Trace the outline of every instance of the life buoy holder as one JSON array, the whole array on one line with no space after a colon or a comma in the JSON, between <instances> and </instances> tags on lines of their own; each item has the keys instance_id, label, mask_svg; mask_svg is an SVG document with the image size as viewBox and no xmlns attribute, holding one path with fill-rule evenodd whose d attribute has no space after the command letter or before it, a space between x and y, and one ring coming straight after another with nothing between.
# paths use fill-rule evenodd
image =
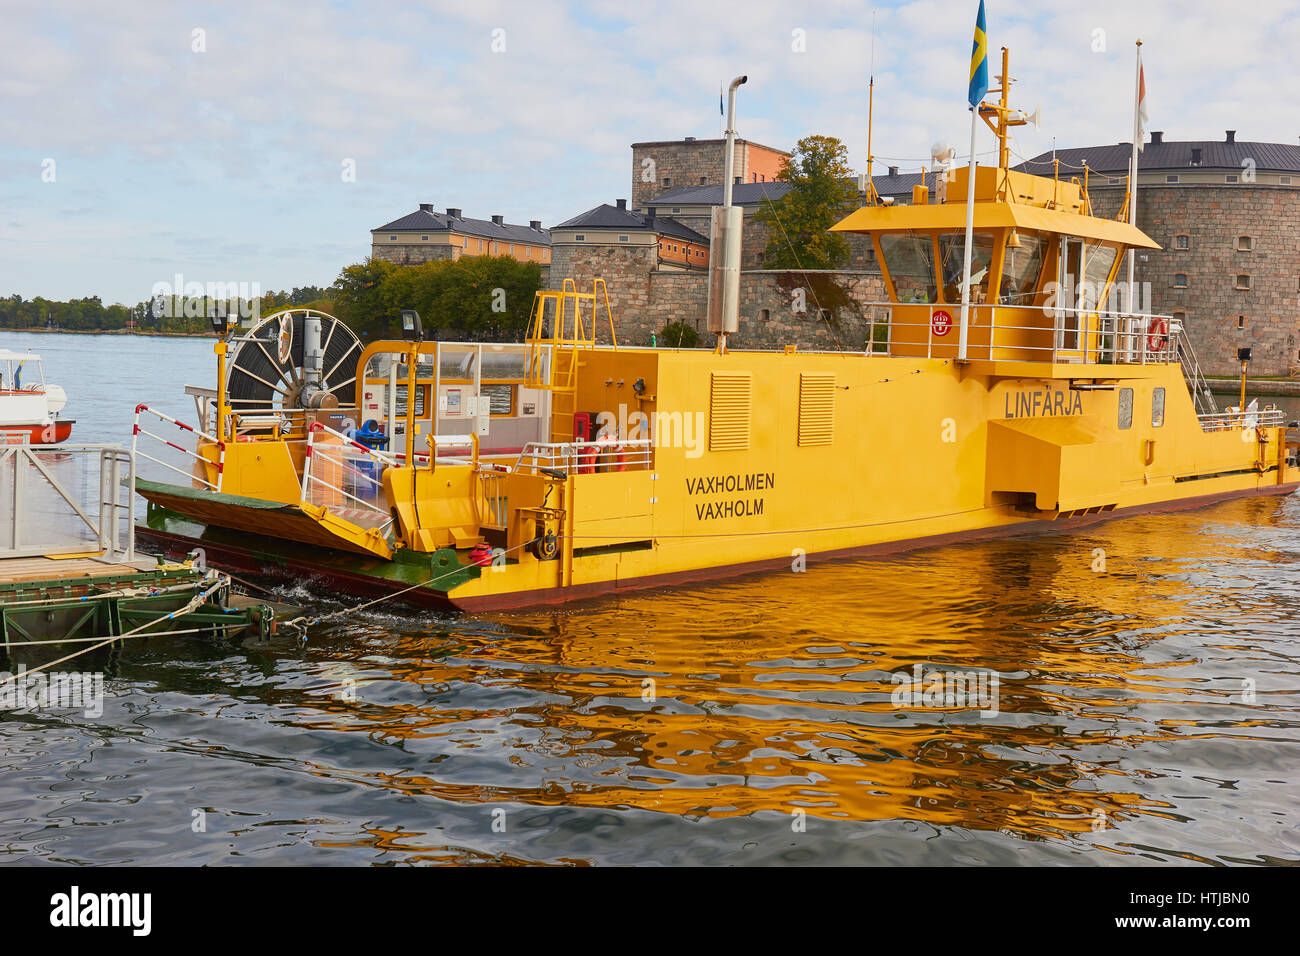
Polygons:
<instances>
[{"instance_id":1,"label":"life buoy holder","mask_svg":"<svg viewBox=\"0 0 1300 956\"><path fill-rule=\"evenodd\" d=\"M1168 333L1169 329L1167 320L1162 317L1154 317L1150 327L1147 341L1148 351L1155 352L1164 351L1168 343Z\"/></svg>"}]
</instances>

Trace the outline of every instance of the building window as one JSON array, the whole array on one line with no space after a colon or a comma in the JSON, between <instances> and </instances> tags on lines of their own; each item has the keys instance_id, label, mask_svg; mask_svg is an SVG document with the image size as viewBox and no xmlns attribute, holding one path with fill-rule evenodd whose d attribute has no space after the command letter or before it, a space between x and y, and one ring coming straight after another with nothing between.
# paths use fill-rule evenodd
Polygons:
<instances>
[{"instance_id":1,"label":"building window","mask_svg":"<svg viewBox=\"0 0 1300 956\"><path fill-rule=\"evenodd\" d=\"M421 238L422 241L427 241L429 240L429 236L427 235L422 235Z\"/></svg>"},{"instance_id":2,"label":"building window","mask_svg":"<svg viewBox=\"0 0 1300 956\"><path fill-rule=\"evenodd\" d=\"M706 177L702 176L700 177L699 178L699 185L705 185L706 183Z\"/></svg>"},{"instance_id":3,"label":"building window","mask_svg":"<svg viewBox=\"0 0 1300 956\"><path fill-rule=\"evenodd\" d=\"M579 242L585 241L585 234L576 234L574 239Z\"/></svg>"},{"instance_id":4,"label":"building window","mask_svg":"<svg viewBox=\"0 0 1300 956\"><path fill-rule=\"evenodd\" d=\"M515 244L511 243L510 245L509 243L509 252L512 256L515 252Z\"/></svg>"},{"instance_id":5,"label":"building window","mask_svg":"<svg viewBox=\"0 0 1300 956\"><path fill-rule=\"evenodd\" d=\"M673 214L677 214L681 212L681 211L680 207L674 207L673 206L672 211Z\"/></svg>"},{"instance_id":6,"label":"building window","mask_svg":"<svg viewBox=\"0 0 1300 956\"><path fill-rule=\"evenodd\" d=\"M828 323L831 321L832 317L830 310L826 309L819 309L819 319Z\"/></svg>"},{"instance_id":7,"label":"building window","mask_svg":"<svg viewBox=\"0 0 1300 956\"><path fill-rule=\"evenodd\" d=\"M1179 175L1166 175L1166 183L1179 183Z\"/></svg>"},{"instance_id":8,"label":"building window","mask_svg":"<svg viewBox=\"0 0 1300 956\"><path fill-rule=\"evenodd\" d=\"M1190 236L1185 234L1180 234L1175 236L1174 241L1174 247L1178 250L1190 250Z\"/></svg>"},{"instance_id":9,"label":"building window","mask_svg":"<svg viewBox=\"0 0 1300 956\"><path fill-rule=\"evenodd\" d=\"M398 236L394 235L390 235L390 241L397 241Z\"/></svg>"},{"instance_id":10,"label":"building window","mask_svg":"<svg viewBox=\"0 0 1300 956\"><path fill-rule=\"evenodd\" d=\"M629 242L629 235L618 235L618 242Z\"/></svg>"},{"instance_id":11,"label":"building window","mask_svg":"<svg viewBox=\"0 0 1300 956\"><path fill-rule=\"evenodd\" d=\"M757 261L760 265L764 262L765 254L764 252L757 252Z\"/></svg>"},{"instance_id":12,"label":"building window","mask_svg":"<svg viewBox=\"0 0 1300 956\"><path fill-rule=\"evenodd\" d=\"M1133 389L1129 387L1120 389L1118 405L1118 428L1122 430L1130 429L1132 425L1133 403Z\"/></svg>"},{"instance_id":13,"label":"building window","mask_svg":"<svg viewBox=\"0 0 1300 956\"><path fill-rule=\"evenodd\" d=\"M1165 399L1165 389L1162 387L1153 388L1152 399L1152 414L1151 423L1153 427L1161 427L1164 421Z\"/></svg>"},{"instance_id":14,"label":"building window","mask_svg":"<svg viewBox=\"0 0 1300 956\"><path fill-rule=\"evenodd\" d=\"M759 310L759 320L765 322L770 320L770 309L764 308Z\"/></svg>"},{"instance_id":15,"label":"building window","mask_svg":"<svg viewBox=\"0 0 1300 956\"><path fill-rule=\"evenodd\" d=\"M1237 274L1235 280L1235 289L1240 290L1250 290L1251 286L1251 276L1246 274Z\"/></svg>"},{"instance_id":16,"label":"building window","mask_svg":"<svg viewBox=\"0 0 1300 956\"><path fill-rule=\"evenodd\" d=\"M1225 182L1230 183L1238 183L1238 176L1234 174L1229 174L1225 176Z\"/></svg>"},{"instance_id":17,"label":"building window","mask_svg":"<svg viewBox=\"0 0 1300 956\"><path fill-rule=\"evenodd\" d=\"M1188 276L1184 273L1175 273L1174 278L1174 286L1177 288L1186 288L1188 285Z\"/></svg>"},{"instance_id":18,"label":"building window","mask_svg":"<svg viewBox=\"0 0 1300 956\"><path fill-rule=\"evenodd\" d=\"M484 248L484 241L481 239L477 239L477 249L482 252Z\"/></svg>"},{"instance_id":19,"label":"building window","mask_svg":"<svg viewBox=\"0 0 1300 956\"><path fill-rule=\"evenodd\" d=\"M1245 319L1244 315L1239 315L1237 321L1237 328L1240 330L1244 329L1245 325Z\"/></svg>"},{"instance_id":20,"label":"building window","mask_svg":"<svg viewBox=\"0 0 1300 956\"><path fill-rule=\"evenodd\" d=\"M663 177L663 187L666 188L670 187L672 182L671 177Z\"/></svg>"},{"instance_id":21,"label":"building window","mask_svg":"<svg viewBox=\"0 0 1300 956\"><path fill-rule=\"evenodd\" d=\"M1253 251L1253 237L1248 235L1237 236L1237 251Z\"/></svg>"},{"instance_id":22,"label":"building window","mask_svg":"<svg viewBox=\"0 0 1300 956\"><path fill-rule=\"evenodd\" d=\"M469 243L469 237L463 237L463 248L468 249Z\"/></svg>"},{"instance_id":23,"label":"building window","mask_svg":"<svg viewBox=\"0 0 1300 956\"><path fill-rule=\"evenodd\" d=\"M1292 177L1288 176L1281 176L1280 179L1280 184L1285 185L1292 185Z\"/></svg>"},{"instance_id":24,"label":"building window","mask_svg":"<svg viewBox=\"0 0 1300 956\"><path fill-rule=\"evenodd\" d=\"M1185 327L1186 319L1186 311L1175 311L1171 313L1171 318L1180 328Z\"/></svg>"}]
</instances>

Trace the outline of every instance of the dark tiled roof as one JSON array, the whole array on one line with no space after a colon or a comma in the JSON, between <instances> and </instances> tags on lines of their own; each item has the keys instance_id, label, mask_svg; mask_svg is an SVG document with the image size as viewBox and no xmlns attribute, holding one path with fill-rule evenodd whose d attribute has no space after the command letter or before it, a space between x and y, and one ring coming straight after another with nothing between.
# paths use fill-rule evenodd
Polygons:
<instances>
[{"instance_id":1,"label":"dark tiled roof","mask_svg":"<svg viewBox=\"0 0 1300 956\"><path fill-rule=\"evenodd\" d=\"M1139 156L1139 169L1144 170L1193 170L1200 169L1240 171L1245 160L1253 160L1256 169L1262 171L1300 172L1300 145L1244 142L1220 141L1148 142ZM1078 175L1086 159L1087 167L1096 172L1127 175L1132 146L1130 142L1110 145L1056 150L1055 156L1061 163L1061 175ZM1016 170L1043 175L1052 175L1054 154L1049 150L1017 166ZM1191 165L1194 148L1201 150L1201 163L1197 166Z\"/></svg>"},{"instance_id":2,"label":"dark tiled roof","mask_svg":"<svg viewBox=\"0 0 1300 956\"><path fill-rule=\"evenodd\" d=\"M546 245L550 243L549 229L534 229L529 226L504 223L499 225L491 221L451 216L418 208L416 211L370 231L377 233L387 231L408 231L449 232L492 240Z\"/></svg>"},{"instance_id":3,"label":"dark tiled roof","mask_svg":"<svg viewBox=\"0 0 1300 956\"><path fill-rule=\"evenodd\" d=\"M720 205L723 200L723 185L686 187L670 190L643 204L648 208L652 206L662 211L666 207L683 206ZM790 183L783 181L733 184L733 203L742 206L758 205L768 200L777 201L790 191ZM877 191L881 196L904 196L910 201L913 186L921 184L921 174L917 172L872 177ZM926 179L933 186L933 175ZM858 186L855 178L852 185Z\"/></svg>"},{"instance_id":4,"label":"dark tiled roof","mask_svg":"<svg viewBox=\"0 0 1300 956\"><path fill-rule=\"evenodd\" d=\"M651 227L647 216L606 204L602 204L556 226L552 229L598 229L628 231L650 231L691 242L707 245L709 241L706 237L670 217L657 215Z\"/></svg>"}]
</instances>

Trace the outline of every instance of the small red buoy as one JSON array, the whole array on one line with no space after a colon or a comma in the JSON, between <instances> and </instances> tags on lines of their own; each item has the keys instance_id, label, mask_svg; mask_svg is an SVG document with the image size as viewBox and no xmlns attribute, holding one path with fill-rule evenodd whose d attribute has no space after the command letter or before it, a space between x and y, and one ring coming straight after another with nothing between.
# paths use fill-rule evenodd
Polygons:
<instances>
[{"instance_id":1,"label":"small red buoy","mask_svg":"<svg viewBox=\"0 0 1300 956\"><path fill-rule=\"evenodd\" d=\"M491 566L493 557L492 550L486 543L480 543L471 550L469 556L471 562L481 567L487 567Z\"/></svg>"}]
</instances>

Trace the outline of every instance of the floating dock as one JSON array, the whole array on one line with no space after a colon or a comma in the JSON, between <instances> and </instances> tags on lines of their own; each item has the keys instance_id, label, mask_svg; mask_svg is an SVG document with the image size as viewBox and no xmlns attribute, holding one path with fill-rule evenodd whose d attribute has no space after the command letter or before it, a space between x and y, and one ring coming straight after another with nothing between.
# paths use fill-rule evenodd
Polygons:
<instances>
[{"instance_id":1,"label":"floating dock","mask_svg":"<svg viewBox=\"0 0 1300 956\"><path fill-rule=\"evenodd\" d=\"M205 569L202 561L186 560L170 563L159 558L137 555L134 546L135 460L131 451L110 446L22 446L7 446L0 454L0 494L13 509L4 516L7 534L0 544L0 656L7 660L16 650L52 649L60 653L79 646L86 650L119 644L123 638L183 633L222 638L269 637L287 606L259 601L237 593L229 576ZM97 492L98 501L84 501L79 488ZM39 528L29 532L25 526L32 517L39 519ZM90 481L98 458L98 483Z\"/></svg>"}]
</instances>

